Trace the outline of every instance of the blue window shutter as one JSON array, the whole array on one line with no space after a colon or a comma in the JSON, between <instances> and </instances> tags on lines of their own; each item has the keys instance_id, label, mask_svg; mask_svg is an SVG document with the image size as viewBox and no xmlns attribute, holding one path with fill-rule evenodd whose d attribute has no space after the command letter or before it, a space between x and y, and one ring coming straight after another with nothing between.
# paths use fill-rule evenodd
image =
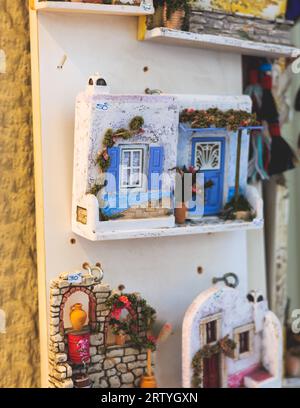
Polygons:
<instances>
[{"instance_id":1,"label":"blue window shutter","mask_svg":"<svg viewBox=\"0 0 300 408\"><path fill-rule=\"evenodd\" d=\"M155 185L151 186L151 175L154 174L161 175L163 171L164 157L164 148L160 146L161 147L150 147L149 156L149 160L148 181L148 186L149 190L153 189L154 190L161 189L161 182L159 186Z\"/></svg>"},{"instance_id":2,"label":"blue window shutter","mask_svg":"<svg viewBox=\"0 0 300 408\"><path fill-rule=\"evenodd\" d=\"M115 177L116 182L114 183L108 181L108 183L106 187L106 191L109 193L114 193L119 191L119 177L120 157L120 148L118 147L111 147L113 148L108 148L108 154L110 158L110 165L108 169L107 168L107 172Z\"/></svg>"}]
</instances>

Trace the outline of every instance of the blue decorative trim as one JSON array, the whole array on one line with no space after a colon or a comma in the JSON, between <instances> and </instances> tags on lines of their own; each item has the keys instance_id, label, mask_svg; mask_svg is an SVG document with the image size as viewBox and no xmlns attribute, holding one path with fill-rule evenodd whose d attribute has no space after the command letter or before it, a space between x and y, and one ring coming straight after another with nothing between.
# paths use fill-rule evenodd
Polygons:
<instances>
[{"instance_id":1,"label":"blue decorative trim","mask_svg":"<svg viewBox=\"0 0 300 408\"><path fill-rule=\"evenodd\" d=\"M189 133L197 132L222 131L232 132L236 133L233 131L231 131L226 128L219 128L215 127L205 128L192 128L180 123L179 126L182 131ZM262 126L252 126L248 127L241 127L237 129L240 130L249 130L247 131L256 130L262 130L265 128Z\"/></svg>"}]
</instances>

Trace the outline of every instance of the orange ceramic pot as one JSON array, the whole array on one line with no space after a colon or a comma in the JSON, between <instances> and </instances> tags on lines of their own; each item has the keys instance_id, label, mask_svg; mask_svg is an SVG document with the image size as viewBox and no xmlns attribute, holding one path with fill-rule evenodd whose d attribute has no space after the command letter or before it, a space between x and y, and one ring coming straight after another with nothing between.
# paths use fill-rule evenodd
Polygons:
<instances>
[{"instance_id":1,"label":"orange ceramic pot","mask_svg":"<svg viewBox=\"0 0 300 408\"><path fill-rule=\"evenodd\" d=\"M115 344L121 346L123 346L125 343L126 339L126 335L119 333L121 334L116 335L115 338Z\"/></svg>"},{"instance_id":2,"label":"orange ceramic pot","mask_svg":"<svg viewBox=\"0 0 300 408\"><path fill-rule=\"evenodd\" d=\"M186 203L182 203L182 204L181 208L175 208L175 222L178 224L184 224L186 219L186 216L187 208L185 204Z\"/></svg>"},{"instance_id":3,"label":"orange ceramic pot","mask_svg":"<svg viewBox=\"0 0 300 408\"><path fill-rule=\"evenodd\" d=\"M157 384L156 380L154 376L150 376L146 375L142 377L140 385L140 388L157 388Z\"/></svg>"},{"instance_id":4,"label":"orange ceramic pot","mask_svg":"<svg viewBox=\"0 0 300 408\"><path fill-rule=\"evenodd\" d=\"M183 25L183 23L185 16L185 12L183 9L179 9L173 12L169 19L167 19L167 7L165 4L164 11L164 26L170 29L174 29L181 30Z\"/></svg>"},{"instance_id":5,"label":"orange ceramic pot","mask_svg":"<svg viewBox=\"0 0 300 408\"><path fill-rule=\"evenodd\" d=\"M85 323L87 318L87 314L86 313L82 308L82 304L80 303L76 303L71 307L70 314L70 319L72 326L73 329L77 331L80 331L83 327Z\"/></svg>"}]
</instances>

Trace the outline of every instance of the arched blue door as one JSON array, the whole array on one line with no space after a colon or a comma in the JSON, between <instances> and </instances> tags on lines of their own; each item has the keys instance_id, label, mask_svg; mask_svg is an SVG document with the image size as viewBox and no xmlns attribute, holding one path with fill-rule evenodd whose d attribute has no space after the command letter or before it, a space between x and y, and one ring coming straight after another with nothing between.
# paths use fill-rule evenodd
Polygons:
<instances>
[{"instance_id":1,"label":"arched blue door","mask_svg":"<svg viewBox=\"0 0 300 408\"><path fill-rule=\"evenodd\" d=\"M225 138L217 138L197 137L192 139L192 164L195 168L199 168L202 174L204 172L204 184L212 184L205 189L205 198L204 215L214 215L219 214L223 206L223 195L224 173L225 143Z\"/></svg>"}]
</instances>

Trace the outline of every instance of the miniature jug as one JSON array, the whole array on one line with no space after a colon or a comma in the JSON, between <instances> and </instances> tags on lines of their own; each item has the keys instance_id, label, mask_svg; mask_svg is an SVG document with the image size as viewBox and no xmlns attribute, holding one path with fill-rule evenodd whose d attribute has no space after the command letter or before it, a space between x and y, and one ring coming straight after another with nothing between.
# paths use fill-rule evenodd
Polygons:
<instances>
[{"instance_id":1,"label":"miniature jug","mask_svg":"<svg viewBox=\"0 0 300 408\"><path fill-rule=\"evenodd\" d=\"M87 314L86 313L82 308L82 304L81 303L77 303L72 306L71 305L70 314L70 319L72 326L73 329L77 331L80 331L83 327L85 323L87 318Z\"/></svg>"}]
</instances>

